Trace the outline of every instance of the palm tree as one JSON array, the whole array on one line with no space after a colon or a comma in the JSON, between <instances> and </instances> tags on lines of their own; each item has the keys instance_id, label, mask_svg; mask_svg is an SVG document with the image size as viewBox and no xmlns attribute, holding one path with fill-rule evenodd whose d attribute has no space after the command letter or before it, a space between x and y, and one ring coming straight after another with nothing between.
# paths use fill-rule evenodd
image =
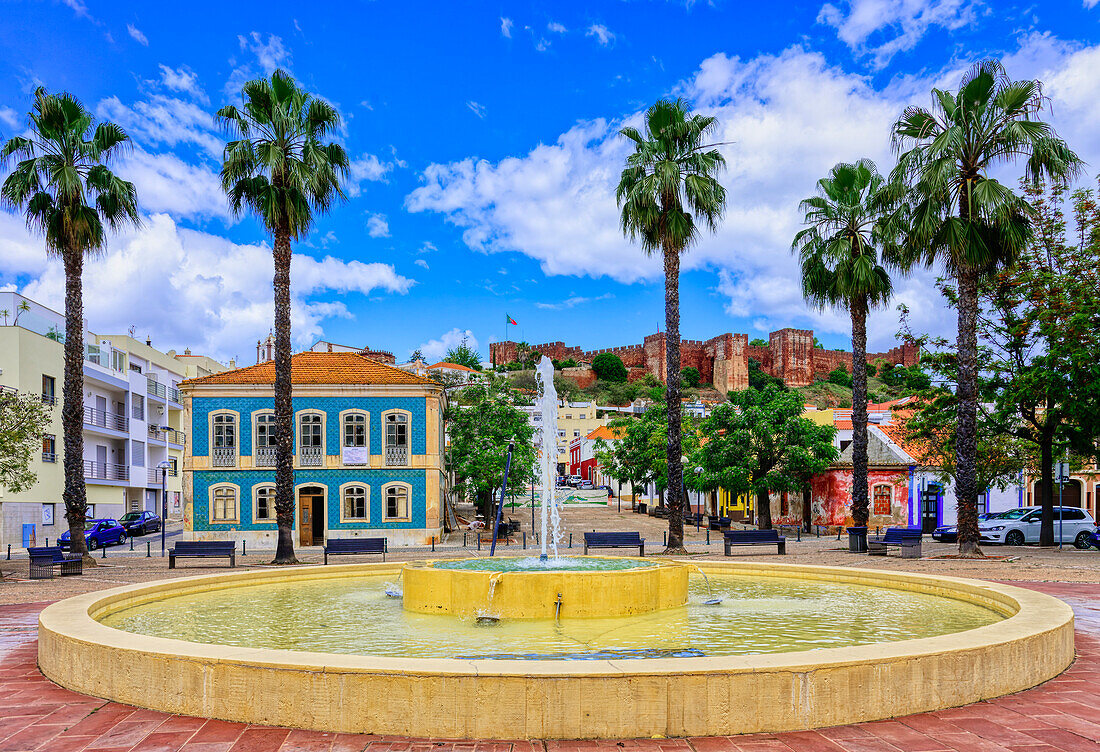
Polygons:
<instances>
[{"instance_id":1,"label":"palm tree","mask_svg":"<svg viewBox=\"0 0 1100 752\"><path fill-rule=\"evenodd\" d=\"M903 192L896 183L890 183L880 174L872 161L864 159L855 164L835 164L828 177L817 182L817 194L802 201L800 205L806 227L795 235L792 248L799 255L804 298L820 309L830 305L847 308L852 324L853 434L853 464L852 515L855 526L866 527L869 517L867 466L867 404L866 325L869 309L886 304L892 293L891 277L886 267L901 267L896 241L904 230L904 204L899 200Z\"/></svg>"},{"instance_id":2,"label":"palm tree","mask_svg":"<svg viewBox=\"0 0 1100 752\"><path fill-rule=\"evenodd\" d=\"M908 106L893 127L893 144L900 157L893 176L911 187L912 221L906 244L913 261L941 262L956 279L958 292L956 482L959 551L963 556L980 556L977 516L976 444L978 283L982 275L1014 262L1031 235L1032 211L1025 201L988 173L1004 165L1024 160L1026 178L1034 183L1046 178L1061 184L1077 175L1083 163L1049 125L1035 118L1046 104L1039 81L1011 81L997 61L985 61L974 66L964 77L957 93L933 88L931 109Z\"/></svg>"},{"instance_id":3,"label":"palm tree","mask_svg":"<svg viewBox=\"0 0 1100 752\"><path fill-rule=\"evenodd\" d=\"M621 211L621 229L628 238L640 240L645 254L662 254L665 275L667 446L667 476L672 499L669 508L668 552L683 553L683 506L685 497L681 449L680 349L678 284L680 257L698 237L698 220L714 232L724 209L726 191L714 175L726 164L715 144L707 145L702 142L716 124L716 118L691 113L685 101L658 100L645 114L645 133L633 127L623 127L619 133L634 143L634 151L627 159L616 192L616 199Z\"/></svg>"},{"instance_id":4,"label":"palm tree","mask_svg":"<svg viewBox=\"0 0 1100 752\"><path fill-rule=\"evenodd\" d=\"M15 161L14 168L0 189L0 202L25 213L28 228L44 236L47 254L61 257L66 277L63 403L62 407L64 488L63 496L73 552L81 552L88 563L93 563L87 552L83 533L87 506L83 464L83 328L82 271L85 259L104 251L107 231L140 224L134 186L115 175L106 164L129 146L128 136L118 125L108 122L95 123L93 117L74 96L64 93L51 95L42 87L35 91L33 109L29 114L29 135L10 138L0 150L0 166ZM23 300L18 311L30 310Z\"/></svg>"},{"instance_id":5,"label":"palm tree","mask_svg":"<svg viewBox=\"0 0 1100 752\"><path fill-rule=\"evenodd\" d=\"M275 325L275 367L274 400L276 451L275 498L278 540L274 564L296 564L292 534L294 514L292 449L293 443L290 318L290 287L291 243L309 233L316 212L323 213L344 196L340 183L348 173L348 157L339 143L322 143L325 137L340 126L340 115L329 103L311 96L285 71L276 70L269 79L250 80L242 88L242 106L226 105L214 115L231 139L224 150L221 180L233 213L239 216L247 209L256 214L273 238Z\"/></svg>"}]
</instances>

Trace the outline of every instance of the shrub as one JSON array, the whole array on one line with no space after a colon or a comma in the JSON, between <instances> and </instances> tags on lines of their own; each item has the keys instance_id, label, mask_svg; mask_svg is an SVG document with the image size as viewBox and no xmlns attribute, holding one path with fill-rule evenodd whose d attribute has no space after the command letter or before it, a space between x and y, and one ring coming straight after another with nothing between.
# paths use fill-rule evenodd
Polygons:
<instances>
[{"instance_id":1,"label":"shrub","mask_svg":"<svg viewBox=\"0 0 1100 752\"><path fill-rule=\"evenodd\" d=\"M848 371L841 366L839 366L829 373L827 379L828 382L844 387L852 388L852 379Z\"/></svg>"},{"instance_id":2,"label":"shrub","mask_svg":"<svg viewBox=\"0 0 1100 752\"><path fill-rule=\"evenodd\" d=\"M689 367L682 369L681 374L683 382L688 388L695 388L699 385L701 377L700 372L695 367Z\"/></svg>"},{"instance_id":3,"label":"shrub","mask_svg":"<svg viewBox=\"0 0 1100 752\"><path fill-rule=\"evenodd\" d=\"M627 370L621 358L617 355L613 353L601 353L594 358L592 362L592 367L598 379L611 382L626 382L628 378Z\"/></svg>"}]
</instances>

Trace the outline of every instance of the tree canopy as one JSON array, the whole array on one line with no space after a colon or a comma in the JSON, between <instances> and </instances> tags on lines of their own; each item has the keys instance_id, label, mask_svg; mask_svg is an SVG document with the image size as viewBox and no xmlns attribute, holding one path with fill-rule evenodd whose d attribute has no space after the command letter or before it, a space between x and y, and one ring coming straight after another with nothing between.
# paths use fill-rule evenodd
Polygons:
<instances>
[{"instance_id":1,"label":"tree canopy","mask_svg":"<svg viewBox=\"0 0 1100 752\"><path fill-rule=\"evenodd\" d=\"M33 486L38 477L31 467L31 459L42 451L42 436L50 422L49 408L38 395L17 393L0 389L0 487L14 493L27 490Z\"/></svg>"},{"instance_id":2,"label":"tree canopy","mask_svg":"<svg viewBox=\"0 0 1100 752\"><path fill-rule=\"evenodd\" d=\"M447 351L444 357L445 362L453 363L477 370L481 370L481 361L479 353L469 345L468 336L464 336L459 345L451 348Z\"/></svg>"},{"instance_id":3,"label":"tree canopy","mask_svg":"<svg viewBox=\"0 0 1100 752\"><path fill-rule=\"evenodd\" d=\"M610 382L626 382L628 378L628 372L620 356L613 353L602 353L597 355L593 358L591 366L598 379Z\"/></svg>"}]
</instances>

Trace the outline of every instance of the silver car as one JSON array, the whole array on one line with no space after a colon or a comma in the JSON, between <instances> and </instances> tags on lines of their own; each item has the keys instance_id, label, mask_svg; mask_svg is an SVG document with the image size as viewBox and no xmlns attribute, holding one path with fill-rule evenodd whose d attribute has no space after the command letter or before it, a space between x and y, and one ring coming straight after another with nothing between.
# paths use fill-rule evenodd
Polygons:
<instances>
[{"instance_id":1,"label":"silver car","mask_svg":"<svg viewBox=\"0 0 1100 752\"><path fill-rule=\"evenodd\" d=\"M1033 506L1006 511L998 518L989 520L979 525L980 540L984 542L999 543L1015 546L1039 542L1042 513L1041 507ZM1087 548L1096 525L1091 516L1084 510L1074 507L1056 507L1054 509L1054 540L1073 544L1079 548Z\"/></svg>"}]
</instances>

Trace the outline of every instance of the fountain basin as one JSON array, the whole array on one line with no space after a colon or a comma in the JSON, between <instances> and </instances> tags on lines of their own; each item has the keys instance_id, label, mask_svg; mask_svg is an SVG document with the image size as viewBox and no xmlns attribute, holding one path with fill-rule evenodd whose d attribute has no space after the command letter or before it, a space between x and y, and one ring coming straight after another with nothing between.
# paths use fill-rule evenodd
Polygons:
<instances>
[{"instance_id":1,"label":"fountain basin","mask_svg":"<svg viewBox=\"0 0 1100 752\"><path fill-rule=\"evenodd\" d=\"M813 728L894 717L963 705L1032 687L1062 672L1073 661L1073 612L1056 598L1007 585L946 577L861 569L739 562L698 562L707 575L741 575L759 578L790 578L806 583L849 584L951 598L993 610L1004 618L985 626L927 638L781 653L636 660L496 660L355 655L205 643L136 634L107 626L99 620L145 604L251 586L353 579L370 573L396 577L401 565L384 563L238 571L122 587L76 596L46 607L39 619L38 666L48 678L69 689L119 702L175 713L276 726L440 738L613 738L739 734Z\"/></svg>"},{"instance_id":2,"label":"fountain basin","mask_svg":"<svg viewBox=\"0 0 1100 752\"><path fill-rule=\"evenodd\" d=\"M681 606L687 603L689 567L679 563L597 557L566 560L559 569L552 560L541 567L538 560L481 559L454 562L458 567L448 567L449 562L415 562L405 565L402 570L404 609L412 612L464 616L474 615L524 619L583 618L636 615ZM514 569L500 570L512 561ZM570 569L569 561L578 562Z\"/></svg>"}]
</instances>

